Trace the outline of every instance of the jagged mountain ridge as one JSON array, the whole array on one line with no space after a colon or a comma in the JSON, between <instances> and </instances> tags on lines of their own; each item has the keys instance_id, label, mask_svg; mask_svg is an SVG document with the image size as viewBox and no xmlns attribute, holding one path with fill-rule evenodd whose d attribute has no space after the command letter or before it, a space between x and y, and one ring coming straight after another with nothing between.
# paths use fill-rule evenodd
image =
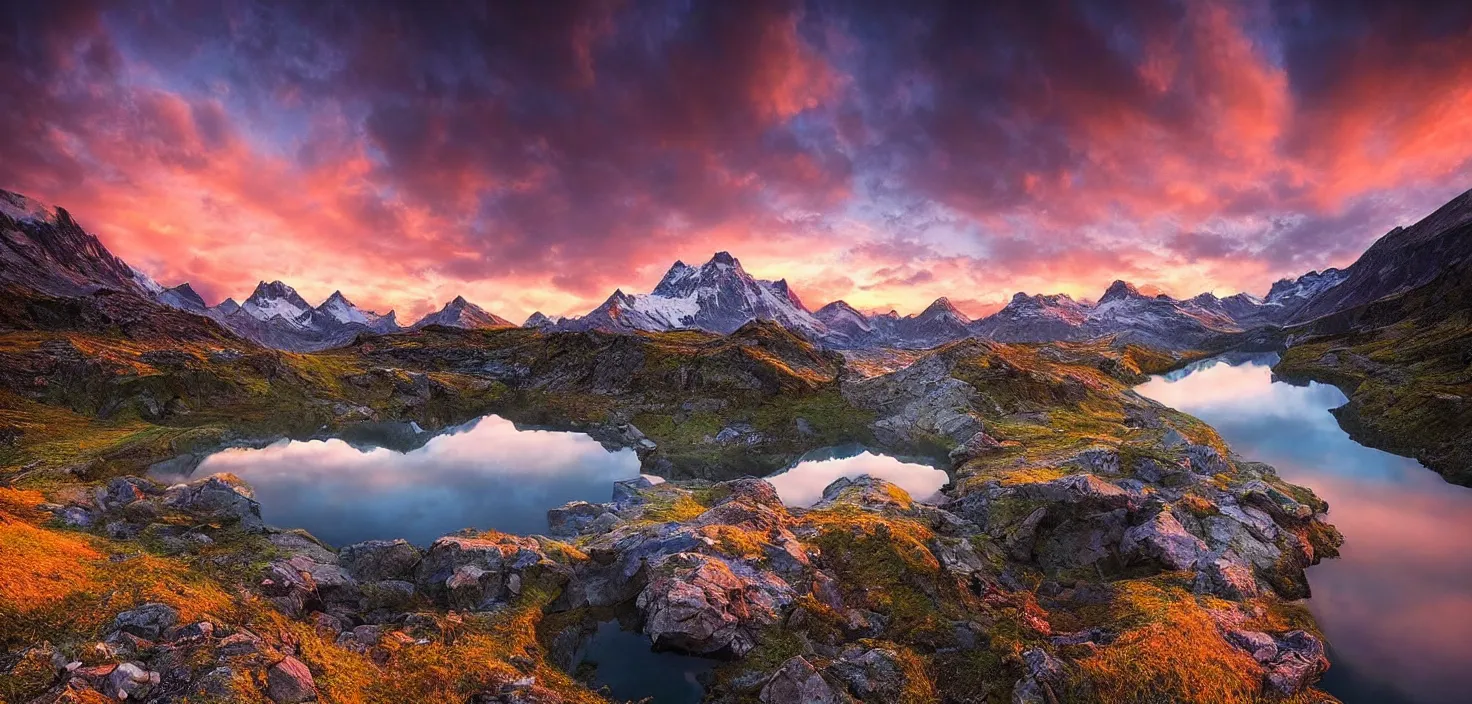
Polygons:
<instances>
[{"instance_id":1,"label":"jagged mountain ridge","mask_svg":"<svg viewBox=\"0 0 1472 704\"><path fill-rule=\"evenodd\" d=\"M1394 229L1379 240L1351 267L1312 272L1276 282L1263 298L1244 293L1220 298L1208 293L1184 300L1146 295L1125 281L1115 281L1094 304L1062 295L1018 295L993 315L972 322L943 297L918 314L902 316L895 312L867 315L840 300L811 312L785 280L755 280L730 253L720 252L698 268L677 261L649 294L628 294L618 290L587 316L556 319L536 313L523 326L546 330L659 331L693 328L726 335L753 320L772 321L817 344L833 349L882 347L925 348L972 336L1007 342L1040 342L1108 337L1175 349L1189 348L1216 334L1301 322L1413 289L1472 255L1472 194L1469 190L1411 227ZM7 191L0 191L0 279L54 296L84 296L108 289L138 294L177 309L208 316L239 335L272 347L307 351L345 344L362 332L389 333L403 330L392 311L383 315L357 308L339 290L314 307L282 281L261 282L242 305L229 298L212 308L186 283L165 289L112 254L64 211ZM442 325L471 328L515 327L512 323L458 297L411 326Z\"/></svg>"},{"instance_id":2,"label":"jagged mountain ridge","mask_svg":"<svg viewBox=\"0 0 1472 704\"><path fill-rule=\"evenodd\" d=\"M1472 258L1472 190L1468 190L1409 227L1396 227L1373 243L1356 261L1341 272L1329 269L1322 276L1334 271L1338 281L1313 295L1285 321L1293 323L1304 323L1344 310L1410 291L1430 283L1444 272L1458 267Z\"/></svg>"},{"instance_id":3,"label":"jagged mountain ridge","mask_svg":"<svg viewBox=\"0 0 1472 704\"><path fill-rule=\"evenodd\" d=\"M812 314L784 281L758 281L744 270L739 261L726 252L718 252L704 265L695 268L677 260L650 294L628 294L618 289L600 306L583 317L563 321L553 327L566 330L598 330L614 332L657 331L692 328L728 335L752 320L772 321L816 341L829 337L827 326Z\"/></svg>"},{"instance_id":4,"label":"jagged mountain ridge","mask_svg":"<svg viewBox=\"0 0 1472 704\"><path fill-rule=\"evenodd\" d=\"M85 231L65 209L46 205L16 193L0 189L0 265L0 280L8 281L52 295L73 296L90 294L102 289L132 292L151 297L163 290L156 282L116 257L93 235Z\"/></svg>"},{"instance_id":5,"label":"jagged mountain ridge","mask_svg":"<svg viewBox=\"0 0 1472 704\"><path fill-rule=\"evenodd\" d=\"M469 329L486 329L516 327L516 325L500 317L490 313L462 297L458 296L438 311L425 316L415 323L412 327L417 329L432 325L437 325Z\"/></svg>"}]
</instances>

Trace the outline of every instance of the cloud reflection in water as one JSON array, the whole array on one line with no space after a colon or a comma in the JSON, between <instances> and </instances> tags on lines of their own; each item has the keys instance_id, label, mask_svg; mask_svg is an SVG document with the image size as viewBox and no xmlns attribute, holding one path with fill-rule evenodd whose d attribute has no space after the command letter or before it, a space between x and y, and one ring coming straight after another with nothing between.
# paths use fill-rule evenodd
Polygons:
<instances>
[{"instance_id":1,"label":"cloud reflection in water","mask_svg":"<svg viewBox=\"0 0 1472 704\"><path fill-rule=\"evenodd\" d=\"M403 537L422 546L443 535L469 526L523 534L547 532L546 511L571 500L608 501L614 481L637 477L640 465L632 450L608 451L586 434L516 429L510 421L492 415L429 439L423 447L403 453L383 448L359 448L340 440L282 441L261 449L229 449L208 457L194 474L197 478L218 472L232 472L252 484L266 521L275 526L304 528L320 539L337 546L364 540Z\"/></svg>"},{"instance_id":2,"label":"cloud reflection in water","mask_svg":"<svg viewBox=\"0 0 1472 704\"><path fill-rule=\"evenodd\" d=\"M1267 360L1255 360L1238 366L1218 365L1201 368L1172 381L1157 378L1137 389L1141 394L1197 416L1214 426L1239 455L1274 465L1286 480L1313 488L1331 507L1329 518L1347 538L1340 559L1327 561L1307 571L1314 596L1307 601L1334 649L1334 664L1322 686L1348 704L1411 702L1429 704L1465 702L1472 681L1472 585L1472 489L1452 485L1412 460L1365 447L1352 441L1327 411L1348 399L1333 386L1317 384L1301 387L1272 382Z\"/></svg>"}]
</instances>

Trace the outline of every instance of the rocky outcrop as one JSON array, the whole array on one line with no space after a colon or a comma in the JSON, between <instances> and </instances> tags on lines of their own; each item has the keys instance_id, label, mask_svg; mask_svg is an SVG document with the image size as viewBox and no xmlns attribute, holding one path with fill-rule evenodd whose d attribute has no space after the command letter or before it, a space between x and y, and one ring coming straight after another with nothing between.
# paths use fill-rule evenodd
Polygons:
<instances>
[{"instance_id":1,"label":"rocky outcrop","mask_svg":"<svg viewBox=\"0 0 1472 704\"><path fill-rule=\"evenodd\" d=\"M739 563L735 568L716 558L695 553L676 553L659 559L648 567L651 577L635 603L644 616L644 629L656 646L676 649L697 654L743 656L755 646L760 629L777 622L780 611L797 596L790 586L774 575L760 572Z\"/></svg>"},{"instance_id":2,"label":"rocky outcrop","mask_svg":"<svg viewBox=\"0 0 1472 704\"><path fill-rule=\"evenodd\" d=\"M171 487L163 494L163 504L199 518L237 522L245 530L258 531L264 528L260 515L260 508L247 484L238 478L228 474L219 474L192 482Z\"/></svg>"},{"instance_id":3,"label":"rocky outcrop","mask_svg":"<svg viewBox=\"0 0 1472 704\"><path fill-rule=\"evenodd\" d=\"M545 580L554 588L566 582L570 575L569 569L547 555L535 539L498 534L485 538L446 536L435 541L415 570L415 584L429 597L458 610L485 610L513 599L534 582Z\"/></svg>"},{"instance_id":4,"label":"rocky outcrop","mask_svg":"<svg viewBox=\"0 0 1472 704\"><path fill-rule=\"evenodd\" d=\"M843 386L843 397L856 406L873 411L880 417L870 425L876 437L883 445L895 447L913 447L941 441L953 447L965 445L984 430L982 422L970 406L977 395L975 388L951 375L952 363L947 356L937 353L929 355L896 372L848 383Z\"/></svg>"},{"instance_id":5,"label":"rocky outcrop","mask_svg":"<svg viewBox=\"0 0 1472 704\"><path fill-rule=\"evenodd\" d=\"M853 704L854 699L840 688L836 688L803 657L795 656L783 664L762 687L759 698L763 704Z\"/></svg>"},{"instance_id":6,"label":"rocky outcrop","mask_svg":"<svg viewBox=\"0 0 1472 704\"><path fill-rule=\"evenodd\" d=\"M1172 569L1187 570L1193 569L1208 550L1204 541L1188 532L1170 511L1162 510L1149 520L1126 531L1121 542L1121 549L1124 554L1157 560Z\"/></svg>"},{"instance_id":7,"label":"rocky outcrop","mask_svg":"<svg viewBox=\"0 0 1472 704\"><path fill-rule=\"evenodd\" d=\"M421 551L403 538L391 541L377 540L361 542L343 547L338 554L338 564L355 579L365 582L412 579L421 558Z\"/></svg>"}]
</instances>

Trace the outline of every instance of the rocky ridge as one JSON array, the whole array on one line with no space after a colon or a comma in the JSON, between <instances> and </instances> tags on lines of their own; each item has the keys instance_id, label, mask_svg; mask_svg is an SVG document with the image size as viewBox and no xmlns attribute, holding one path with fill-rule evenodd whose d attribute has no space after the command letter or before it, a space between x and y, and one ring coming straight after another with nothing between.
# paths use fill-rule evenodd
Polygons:
<instances>
[{"instance_id":1,"label":"rocky ridge","mask_svg":"<svg viewBox=\"0 0 1472 704\"><path fill-rule=\"evenodd\" d=\"M142 553L204 579L191 601L166 594L93 608L107 617L94 627L50 626L47 646L0 626L0 637L27 655L36 676L27 694L49 702L94 692L159 702L216 686L222 697L292 701L349 699L369 691L417 700L449 687L474 701L533 702L601 700L569 673L580 641L614 613L658 646L723 661L707 684L708 701L1147 701L1113 664L1129 660L1162 681L1213 682L1165 692L1176 701L1204 701L1317 695L1311 685L1327 664L1310 619L1287 602L1307 594L1302 568L1333 553L1338 537L1323 520L1324 505L1305 490L1284 484L1266 467L1232 457L1208 427L1128 392L1150 358L1087 345L1035 348L969 341L948 345L892 373L850 380L832 360L776 326L755 325L745 343L712 347L659 374L724 386L740 382L728 354L783 354L785 368L825 370L816 376L771 377L769 402L787 403L829 383L844 387L838 398L886 447L932 444L949 453L954 481L939 506L916 501L891 484L865 477L835 482L812 509L787 508L762 479L620 484L607 504L575 503L549 511L548 538L470 532L447 536L423 548L395 540L331 548L300 534L266 527L246 485L222 475L166 488L131 475L66 484L50 495L0 493L10 517L0 531L42 531L53 540L94 540L116 554ZM659 395L624 388L624 377L567 366L570 349L562 347L519 358L526 368L502 378L557 379L565 393L594 383L618 403L649 404ZM485 341L508 336L541 346L549 339L531 330L431 333L482 355ZM657 445L673 436L624 425L620 442ZM816 444L795 425L761 431ZM112 579L136 579L144 563L125 563ZM725 418L724 429L737 425L731 408L691 411ZM446 382L438 371L393 393ZM91 645L111 640L133 648L103 651ZM679 387L686 400L703 398L696 385ZM454 358L416 344L429 361ZM617 349L628 336L598 340Z\"/></svg>"}]
</instances>

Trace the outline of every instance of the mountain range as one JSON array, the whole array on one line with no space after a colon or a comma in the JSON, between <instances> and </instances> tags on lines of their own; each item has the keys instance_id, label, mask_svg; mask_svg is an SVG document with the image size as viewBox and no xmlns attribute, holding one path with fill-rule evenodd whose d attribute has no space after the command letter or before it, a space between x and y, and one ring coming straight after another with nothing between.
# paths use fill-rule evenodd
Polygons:
<instances>
[{"instance_id":1,"label":"mountain range","mask_svg":"<svg viewBox=\"0 0 1472 704\"><path fill-rule=\"evenodd\" d=\"M649 294L616 292L583 317L553 318L536 312L521 326L551 331L651 332L692 329L727 335L753 320L770 320L828 349L928 348L970 336L1009 343L1112 338L1118 344L1134 343L1174 350L1195 349L1220 336L1271 326L1296 325L1418 287L1434 279L1448 265L1465 260L1472 245L1452 234L1472 220L1472 190L1410 227L1397 227L1378 240L1351 267L1312 272L1275 282L1263 298L1243 293L1220 298L1207 292L1188 299L1146 294L1127 281L1115 281L1094 301L1076 300L1064 294L1017 294L997 313L973 321L942 297L917 314L902 316L894 311L867 315L840 299L811 310L785 280L759 280L748 273L731 253L719 252L699 267L676 261ZM242 304L229 299L210 307L186 282L166 289L113 255L62 208L51 208L18 194L0 190L0 280L52 296L84 296L103 291L126 291L175 309L207 317L233 333L266 346L297 351L313 351L347 344L362 334L387 334L434 325L476 329L517 327L460 296L406 328L391 311L383 314L359 308L339 291L314 307L283 281L261 282Z\"/></svg>"}]
</instances>

